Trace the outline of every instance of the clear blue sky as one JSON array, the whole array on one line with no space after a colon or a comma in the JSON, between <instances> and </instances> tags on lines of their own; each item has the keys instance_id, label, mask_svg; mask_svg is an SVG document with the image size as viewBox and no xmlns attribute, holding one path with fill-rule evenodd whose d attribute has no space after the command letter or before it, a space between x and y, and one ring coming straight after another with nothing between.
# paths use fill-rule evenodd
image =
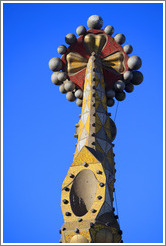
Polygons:
<instances>
[{"instance_id":1,"label":"clear blue sky","mask_svg":"<svg viewBox=\"0 0 166 246\"><path fill-rule=\"evenodd\" d=\"M100 15L104 21L104 26L111 25L115 27L115 34L122 33L126 36L126 43L133 46L133 54L142 57L143 64L140 70L144 75L144 80L142 84L135 87L135 91L127 95L126 100L119 103L116 121L118 133L115 141L116 183L115 183L120 225L123 232L123 239L125 243L162 243L163 239L163 197L163 159L162 140L163 134L162 125L163 117L162 113L163 91L163 24L162 3L46 3L4 3L4 80L3 84L4 108L4 114L3 118L4 130L4 243L58 243L60 238L59 230L63 223L63 219L60 206L61 192L61 185L72 162L76 141L74 137L75 129L74 125L78 122L78 116L81 111L75 104L67 101L64 95L59 92L58 86L53 85L50 78L52 72L48 67L48 62L53 56L58 56L57 47L65 42L65 35L71 32L76 33L77 26L86 25L88 17L94 14ZM109 109L114 119L116 105Z\"/></svg>"}]
</instances>

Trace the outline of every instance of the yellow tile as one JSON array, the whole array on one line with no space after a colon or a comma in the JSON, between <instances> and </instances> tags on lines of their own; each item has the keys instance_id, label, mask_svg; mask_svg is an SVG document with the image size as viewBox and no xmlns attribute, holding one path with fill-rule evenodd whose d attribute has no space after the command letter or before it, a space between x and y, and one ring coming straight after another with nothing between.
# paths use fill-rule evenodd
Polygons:
<instances>
[{"instance_id":1,"label":"yellow tile","mask_svg":"<svg viewBox=\"0 0 166 246\"><path fill-rule=\"evenodd\" d=\"M89 231L90 230L82 230L84 231L81 230L80 234L87 238L90 243L91 241L91 237Z\"/></svg>"},{"instance_id":2,"label":"yellow tile","mask_svg":"<svg viewBox=\"0 0 166 246\"><path fill-rule=\"evenodd\" d=\"M77 147L74 154L74 158L72 159L75 159L77 157L78 153L79 153Z\"/></svg>"},{"instance_id":3,"label":"yellow tile","mask_svg":"<svg viewBox=\"0 0 166 246\"><path fill-rule=\"evenodd\" d=\"M86 147L85 145L81 150L77 156L73 161L72 165L71 166L79 165L83 163L84 162L91 163L95 163L99 162L95 157Z\"/></svg>"},{"instance_id":4,"label":"yellow tile","mask_svg":"<svg viewBox=\"0 0 166 246\"><path fill-rule=\"evenodd\" d=\"M78 142L81 135L84 128L79 128L78 137Z\"/></svg>"},{"instance_id":5,"label":"yellow tile","mask_svg":"<svg viewBox=\"0 0 166 246\"><path fill-rule=\"evenodd\" d=\"M88 108L90 109L91 104L91 100L88 100L87 103Z\"/></svg>"},{"instance_id":6,"label":"yellow tile","mask_svg":"<svg viewBox=\"0 0 166 246\"><path fill-rule=\"evenodd\" d=\"M84 126L81 118L79 124L79 129L82 129Z\"/></svg>"},{"instance_id":7,"label":"yellow tile","mask_svg":"<svg viewBox=\"0 0 166 246\"><path fill-rule=\"evenodd\" d=\"M89 136L90 132L90 115L89 113L87 120L85 124L85 128L87 131Z\"/></svg>"}]
</instances>

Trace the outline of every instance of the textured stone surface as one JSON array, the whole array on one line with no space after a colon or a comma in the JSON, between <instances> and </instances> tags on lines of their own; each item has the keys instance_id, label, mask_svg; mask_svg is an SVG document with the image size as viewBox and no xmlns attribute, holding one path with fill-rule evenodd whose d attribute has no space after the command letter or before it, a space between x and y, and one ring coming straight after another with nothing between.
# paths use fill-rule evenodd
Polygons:
<instances>
[{"instance_id":1,"label":"textured stone surface","mask_svg":"<svg viewBox=\"0 0 166 246\"><path fill-rule=\"evenodd\" d=\"M83 93L81 89L77 89L79 90L76 90L75 95L76 98L82 99L83 95Z\"/></svg>"},{"instance_id":2,"label":"textured stone surface","mask_svg":"<svg viewBox=\"0 0 166 246\"><path fill-rule=\"evenodd\" d=\"M64 87L66 91L73 91L75 87L75 84L71 81L65 81Z\"/></svg>"},{"instance_id":3,"label":"textured stone surface","mask_svg":"<svg viewBox=\"0 0 166 246\"><path fill-rule=\"evenodd\" d=\"M66 35L65 38L65 42L70 45L76 42L76 40L77 40L75 35L72 33L70 33Z\"/></svg>"},{"instance_id":4,"label":"textured stone surface","mask_svg":"<svg viewBox=\"0 0 166 246\"><path fill-rule=\"evenodd\" d=\"M118 44L122 45L125 41L126 40L125 36L121 33L117 34L116 34L114 38L114 39Z\"/></svg>"},{"instance_id":5,"label":"textured stone surface","mask_svg":"<svg viewBox=\"0 0 166 246\"><path fill-rule=\"evenodd\" d=\"M98 15L93 15L89 17L87 23L88 26L91 30L91 28L94 29L101 29L103 25L103 19Z\"/></svg>"},{"instance_id":6,"label":"textured stone surface","mask_svg":"<svg viewBox=\"0 0 166 246\"><path fill-rule=\"evenodd\" d=\"M66 93L65 87L64 89L64 84L62 84L61 86L60 84L59 91L64 94Z\"/></svg>"},{"instance_id":7,"label":"textured stone surface","mask_svg":"<svg viewBox=\"0 0 166 246\"><path fill-rule=\"evenodd\" d=\"M86 32L86 28L83 26L79 26L78 28L77 26L76 33L79 35L84 35Z\"/></svg>"},{"instance_id":8,"label":"textured stone surface","mask_svg":"<svg viewBox=\"0 0 166 246\"><path fill-rule=\"evenodd\" d=\"M131 56L128 60L128 67L132 70L137 70L141 67L142 63L141 59L137 56Z\"/></svg>"},{"instance_id":9,"label":"textured stone surface","mask_svg":"<svg viewBox=\"0 0 166 246\"><path fill-rule=\"evenodd\" d=\"M79 97L76 101L77 106L82 107L82 101L83 103L82 99L79 99Z\"/></svg>"},{"instance_id":10,"label":"textured stone surface","mask_svg":"<svg viewBox=\"0 0 166 246\"><path fill-rule=\"evenodd\" d=\"M114 27L110 25L108 25L104 28L104 32L109 35L112 35L114 32Z\"/></svg>"},{"instance_id":11,"label":"textured stone surface","mask_svg":"<svg viewBox=\"0 0 166 246\"><path fill-rule=\"evenodd\" d=\"M51 76L51 81L56 85L60 85L62 82L58 80L58 76L59 72L54 72Z\"/></svg>"},{"instance_id":12,"label":"textured stone surface","mask_svg":"<svg viewBox=\"0 0 166 246\"><path fill-rule=\"evenodd\" d=\"M124 52L127 54L131 54L133 50L132 46L130 45L125 45L123 48Z\"/></svg>"},{"instance_id":13,"label":"textured stone surface","mask_svg":"<svg viewBox=\"0 0 166 246\"><path fill-rule=\"evenodd\" d=\"M73 93L74 92L68 91L70 92L67 92L66 96L67 100L72 102L75 101L76 98L75 97Z\"/></svg>"},{"instance_id":14,"label":"textured stone surface","mask_svg":"<svg viewBox=\"0 0 166 246\"><path fill-rule=\"evenodd\" d=\"M58 71L62 69L62 63L61 59L57 57L53 57L49 62L49 68L53 71Z\"/></svg>"},{"instance_id":15,"label":"textured stone surface","mask_svg":"<svg viewBox=\"0 0 166 246\"><path fill-rule=\"evenodd\" d=\"M62 82L66 80L67 77L65 73L63 72L59 72L58 75L58 80Z\"/></svg>"},{"instance_id":16,"label":"textured stone surface","mask_svg":"<svg viewBox=\"0 0 166 246\"><path fill-rule=\"evenodd\" d=\"M61 55L66 53L67 49L68 48L64 45L60 45L57 50L60 55L61 53Z\"/></svg>"},{"instance_id":17,"label":"textured stone surface","mask_svg":"<svg viewBox=\"0 0 166 246\"><path fill-rule=\"evenodd\" d=\"M126 71L123 75L123 77L125 81L125 82L129 82L133 77L133 73L130 71Z\"/></svg>"}]
</instances>

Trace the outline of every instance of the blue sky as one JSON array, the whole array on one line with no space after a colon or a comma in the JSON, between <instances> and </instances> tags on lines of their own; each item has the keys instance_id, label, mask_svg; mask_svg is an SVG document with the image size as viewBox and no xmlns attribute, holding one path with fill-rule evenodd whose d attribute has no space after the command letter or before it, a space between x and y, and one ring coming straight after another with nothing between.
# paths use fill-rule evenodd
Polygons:
<instances>
[{"instance_id":1,"label":"blue sky","mask_svg":"<svg viewBox=\"0 0 166 246\"><path fill-rule=\"evenodd\" d=\"M162 3L5 3L3 10L3 23L4 29L3 40L4 44L3 71L4 75L3 88L3 110L4 138L3 142L4 160L3 164L4 190L4 218L3 235L5 243L58 243L60 238L59 230L63 223L63 219L60 206L61 192L61 185L72 162L76 141L74 137L75 129L74 125L78 122L81 109L74 103L68 102L63 94L59 92L58 86L53 85L50 78L52 72L48 67L48 62L53 56L58 56L57 47L65 42L65 35L72 32L76 34L76 28L80 25L86 26L88 17L94 14L100 15L104 21L104 26L111 25L115 27L115 34L122 33L126 36L126 43L133 46L133 54L141 57L143 64L140 70L144 75L144 82L135 88L134 92L127 95L125 101L119 103L115 124L118 132L115 142L116 181L115 185L120 225L123 232L123 242L128 243L163 243L163 156L163 147L162 143L163 133L163 104L163 26L162 22L163 16ZM117 102L114 107L108 109L114 119Z\"/></svg>"}]
</instances>

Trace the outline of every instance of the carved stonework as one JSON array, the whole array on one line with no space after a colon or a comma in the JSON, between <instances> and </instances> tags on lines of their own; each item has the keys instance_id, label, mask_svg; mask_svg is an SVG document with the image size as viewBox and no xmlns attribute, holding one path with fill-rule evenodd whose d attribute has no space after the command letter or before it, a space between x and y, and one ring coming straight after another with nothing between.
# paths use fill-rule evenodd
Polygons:
<instances>
[{"instance_id":1,"label":"carved stonework","mask_svg":"<svg viewBox=\"0 0 166 246\"><path fill-rule=\"evenodd\" d=\"M111 36L114 30L113 26L106 26L104 30L100 30L102 26L103 22L101 17L94 15L88 19L89 30L82 26L77 27L78 38L73 34L66 35L65 39L69 47L62 45L58 47L58 52L62 55L61 59L56 57L51 59L49 65L54 72L51 78L53 83L60 86L60 92L67 93L66 97L69 101L73 101L77 98L76 104L82 108L82 110L79 121L76 125L76 131L75 136L77 140L73 161L62 185L61 206L64 219L64 223L61 229L61 243L122 243L121 236L122 232L117 219L119 217L114 214L113 201L114 184L115 180L115 168L113 148L114 144L112 143L116 135L116 126L107 110L107 106L114 106L114 97L119 101L124 100L126 95L124 90L129 93L133 91L134 87L133 84L140 84L144 78L140 71L131 71L139 69L142 63L140 58L136 56L129 57L128 55L133 51L131 45L121 46L125 41L124 34L117 34L113 39Z\"/></svg>"}]
</instances>

